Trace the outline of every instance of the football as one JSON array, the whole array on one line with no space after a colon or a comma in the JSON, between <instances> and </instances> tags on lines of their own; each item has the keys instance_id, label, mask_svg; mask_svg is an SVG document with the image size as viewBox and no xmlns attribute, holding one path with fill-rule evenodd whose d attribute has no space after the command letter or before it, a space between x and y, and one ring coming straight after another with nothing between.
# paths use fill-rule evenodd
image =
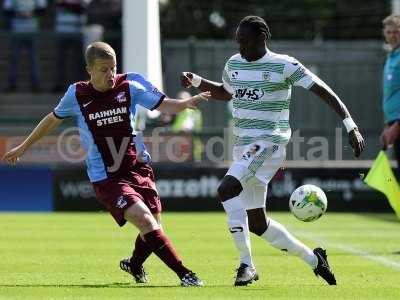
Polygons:
<instances>
[{"instance_id":1,"label":"football","mask_svg":"<svg viewBox=\"0 0 400 300\"><path fill-rule=\"evenodd\" d=\"M300 220L305 222L309 222L314 221L318 219L326 212L327 206L327 199L325 194L322 189L314 185L308 184L299 187L291 194L289 202L289 206L292 213L296 218Z\"/></svg>"}]
</instances>

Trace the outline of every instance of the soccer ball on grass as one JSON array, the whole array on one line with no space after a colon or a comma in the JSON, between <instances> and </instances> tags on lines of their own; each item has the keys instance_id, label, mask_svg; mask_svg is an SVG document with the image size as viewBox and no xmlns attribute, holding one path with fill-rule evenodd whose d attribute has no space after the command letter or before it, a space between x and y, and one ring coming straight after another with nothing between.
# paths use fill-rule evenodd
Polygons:
<instances>
[{"instance_id":1,"label":"soccer ball on grass","mask_svg":"<svg viewBox=\"0 0 400 300\"><path fill-rule=\"evenodd\" d=\"M314 185L308 184L299 187L292 193L289 202L289 206L292 213L296 218L300 220L305 222L309 222L314 221L318 219L326 212L327 206L327 199L325 194L322 189Z\"/></svg>"}]
</instances>

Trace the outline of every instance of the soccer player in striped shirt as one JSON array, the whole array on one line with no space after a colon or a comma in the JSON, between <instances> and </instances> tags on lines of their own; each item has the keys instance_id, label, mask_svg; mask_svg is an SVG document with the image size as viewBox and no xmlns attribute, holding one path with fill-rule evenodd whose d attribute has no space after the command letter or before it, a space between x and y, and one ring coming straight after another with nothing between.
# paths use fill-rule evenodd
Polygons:
<instances>
[{"instance_id":1,"label":"soccer player in striped shirt","mask_svg":"<svg viewBox=\"0 0 400 300\"><path fill-rule=\"evenodd\" d=\"M364 141L346 107L336 94L320 79L291 56L274 53L267 48L267 41L270 37L270 31L265 21L257 16L247 16L240 21L236 33L236 40L239 46L239 53L232 56L226 63L222 77L222 83L213 82L189 72L184 72L181 77L181 82L184 87L194 86L202 91L211 91L212 98L227 101L233 100L234 136L233 163L218 188L218 193L228 219L228 226L240 255L240 262L234 286L248 285L259 278L252 260L249 232L256 234L278 249L299 257L312 268L315 274L322 277L330 285L336 285L336 279L328 263L326 252L323 248L310 249L287 231L285 227L276 221L266 216L265 203L268 183L283 163L285 156L285 147L291 136L289 121L289 106L292 86L300 86L309 90L321 98L341 117L349 135L349 142L357 158L364 149Z\"/></svg>"},{"instance_id":2,"label":"soccer player in striped shirt","mask_svg":"<svg viewBox=\"0 0 400 300\"><path fill-rule=\"evenodd\" d=\"M148 281L142 265L153 252L180 278L182 286L203 286L202 281L189 269L184 266L171 242L161 227L161 205L155 182L153 171L147 160L146 152L143 144L137 140L133 133L136 105L140 105L151 110L156 109L171 114L177 113L187 108L194 108L203 100L210 96L208 92L183 100L171 99L158 90L140 74L134 73L116 74L116 56L112 47L106 43L96 42L88 46L85 57L90 80L72 84L53 111L44 118L23 143L6 153L2 159L14 165L30 146L62 123L65 118L74 117L80 130L81 143L86 152L86 163L88 176L93 185L97 200L105 206L120 227L128 222L137 227L140 232L135 241L135 248L131 258L121 260L120 268L132 275L137 283L144 283Z\"/></svg>"}]
</instances>

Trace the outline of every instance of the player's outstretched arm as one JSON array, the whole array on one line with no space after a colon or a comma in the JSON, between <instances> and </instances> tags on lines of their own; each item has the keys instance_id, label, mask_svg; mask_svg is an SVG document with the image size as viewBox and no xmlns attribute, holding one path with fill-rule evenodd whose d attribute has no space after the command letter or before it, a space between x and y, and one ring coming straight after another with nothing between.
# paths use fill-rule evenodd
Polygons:
<instances>
[{"instance_id":1,"label":"player's outstretched arm","mask_svg":"<svg viewBox=\"0 0 400 300\"><path fill-rule=\"evenodd\" d=\"M213 99L225 101L230 101L232 97L232 94L225 90L222 83L214 82L201 77L199 75L189 72L183 72L181 75L181 85L186 88L193 86L201 91L210 91Z\"/></svg>"},{"instance_id":2,"label":"player's outstretched arm","mask_svg":"<svg viewBox=\"0 0 400 300\"><path fill-rule=\"evenodd\" d=\"M207 91L186 99L177 99L165 98L157 109L158 110L162 112L170 114L174 114L178 113L187 108L194 109L196 109L199 103L203 101L207 101L210 98L211 94L209 91Z\"/></svg>"},{"instance_id":3,"label":"player's outstretched arm","mask_svg":"<svg viewBox=\"0 0 400 300\"><path fill-rule=\"evenodd\" d=\"M346 106L334 92L321 80L320 81L316 81L310 89L316 95L330 106L342 119L347 131L349 135L349 143L353 149L355 157L359 157L361 153L365 147L364 139L359 131L357 126L353 120Z\"/></svg>"},{"instance_id":4,"label":"player's outstretched arm","mask_svg":"<svg viewBox=\"0 0 400 300\"><path fill-rule=\"evenodd\" d=\"M46 135L53 129L60 125L63 121L63 120L55 117L53 113L49 113L46 117L44 117L32 132L21 144L7 152L2 159L8 163L13 165L17 163L19 159L25 152L30 146Z\"/></svg>"}]
</instances>

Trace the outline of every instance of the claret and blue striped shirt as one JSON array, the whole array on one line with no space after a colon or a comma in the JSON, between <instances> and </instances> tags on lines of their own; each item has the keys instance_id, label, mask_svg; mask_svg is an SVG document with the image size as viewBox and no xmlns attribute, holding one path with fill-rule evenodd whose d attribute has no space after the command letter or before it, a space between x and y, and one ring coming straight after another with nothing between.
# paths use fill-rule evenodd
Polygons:
<instances>
[{"instance_id":1,"label":"claret and blue striped shirt","mask_svg":"<svg viewBox=\"0 0 400 300\"><path fill-rule=\"evenodd\" d=\"M114 88L104 92L100 92L94 89L90 82L79 82L71 85L54 110L54 115L59 118L74 117L79 128L81 144L86 152L86 163L88 175L91 182L95 182L114 177L126 169L130 169L136 163L136 152L132 145L136 105L140 105L148 109L152 110L158 107L166 96L139 74L135 73L117 74ZM120 167L114 170L115 154L120 151L121 147L126 147Z\"/></svg>"}]
</instances>

